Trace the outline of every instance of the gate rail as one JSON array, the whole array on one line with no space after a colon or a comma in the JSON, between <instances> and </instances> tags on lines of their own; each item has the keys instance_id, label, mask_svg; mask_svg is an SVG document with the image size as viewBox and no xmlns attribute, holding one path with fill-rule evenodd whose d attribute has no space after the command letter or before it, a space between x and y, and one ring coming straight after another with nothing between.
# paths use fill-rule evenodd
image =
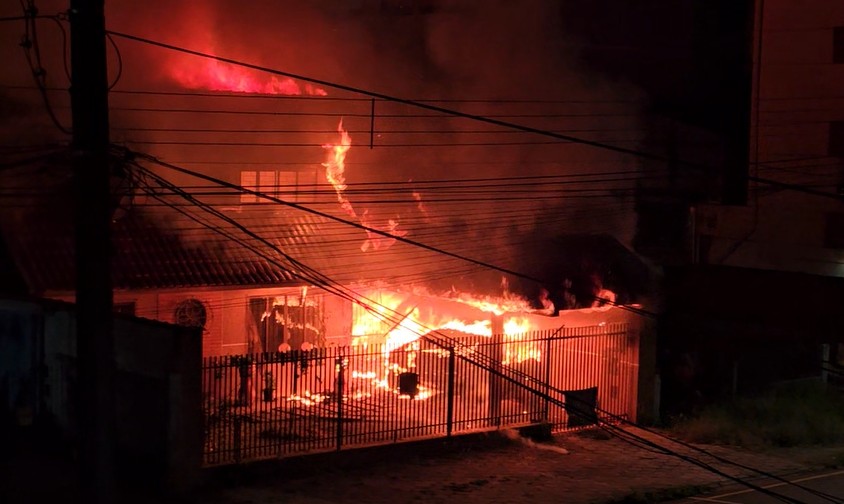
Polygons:
<instances>
[{"instance_id":1,"label":"gate rail","mask_svg":"<svg viewBox=\"0 0 844 504\"><path fill-rule=\"evenodd\" d=\"M549 401L474 364L470 353L497 360L505 367L543 383L549 389L566 391L579 403L613 416L635 419L638 366L638 336L627 323L530 333L514 338L510 336L460 338L460 345L444 349L442 345L422 339L387 353L382 345L320 348L304 351L207 357L203 363L203 384L205 435L204 464L216 465L452 435L548 422L557 431L582 427L590 415L570 415L556 402Z\"/></svg>"}]
</instances>

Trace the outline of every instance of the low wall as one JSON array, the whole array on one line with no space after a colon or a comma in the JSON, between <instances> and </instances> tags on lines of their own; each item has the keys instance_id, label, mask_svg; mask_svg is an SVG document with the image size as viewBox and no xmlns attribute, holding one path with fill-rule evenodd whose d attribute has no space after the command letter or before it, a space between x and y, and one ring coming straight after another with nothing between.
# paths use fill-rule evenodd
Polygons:
<instances>
[{"instance_id":1,"label":"low wall","mask_svg":"<svg viewBox=\"0 0 844 504\"><path fill-rule=\"evenodd\" d=\"M178 493L199 483L203 437L201 401L201 334L196 330L128 316L115 315L113 321L116 360L115 385L116 456L121 474L130 478L143 475L145 485L152 484ZM32 322L21 327L16 336L0 335L0 341L19 354L21 361L34 363L25 373L17 372L16 383L33 383L28 399L33 416L52 426L67 443L76 443L79 418L77 411L76 320L73 304L39 300L24 302L0 300L0 312L5 312L5 320L19 319ZM30 341L27 345L11 345L20 341Z\"/></svg>"}]
</instances>

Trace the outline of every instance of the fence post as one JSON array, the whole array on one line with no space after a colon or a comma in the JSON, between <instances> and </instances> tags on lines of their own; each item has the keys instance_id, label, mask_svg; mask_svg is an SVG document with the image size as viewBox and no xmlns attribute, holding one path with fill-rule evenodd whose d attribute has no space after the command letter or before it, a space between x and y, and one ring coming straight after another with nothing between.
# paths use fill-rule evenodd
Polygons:
<instances>
[{"instance_id":1,"label":"fence post","mask_svg":"<svg viewBox=\"0 0 844 504\"><path fill-rule=\"evenodd\" d=\"M543 422L547 424L550 420L550 403L549 399L551 390L550 391L551 362L552 364L551 353L551 343L554 336L549 335L546 340L546 346L544 354L546 363L544 380L545 388L544 392L546 396L544 399L545 404L543 414Z\"/></svg>"},{"instance_id":2,"label":"fence post","mask_svg":"<svg viewBox=\"0 0 844 504\"><path fill-rule=\"evenodd\" d=\"M344 380L344 364L342 355L335 360L335 369L337 373L337 430L336 447L338 451L342 448L343 429L343 402Z\"/></svg>"},{"instance_id":3,"label":"fence post","mask_svg":"<svg viewBox=\"0 0 844 504\"><path fill-rule=\"evenodd\" d=\"M239 464L242 460L242 437L241 422L241 418L238 413L234 418L234 451L235 463Z\"/></svg>"},{"instance_id":4,"label":"fence post","mask_svg":"<svg viewBox=\"0 0 844 504\"><path fill-rule=\"evenodd\" d=\"M453 430L454 402L455 389L454 385L455 381L455 350L453 346L449 348L448 372L447 415L447 437L451 437Z\"/></svg>"}]
</instances>

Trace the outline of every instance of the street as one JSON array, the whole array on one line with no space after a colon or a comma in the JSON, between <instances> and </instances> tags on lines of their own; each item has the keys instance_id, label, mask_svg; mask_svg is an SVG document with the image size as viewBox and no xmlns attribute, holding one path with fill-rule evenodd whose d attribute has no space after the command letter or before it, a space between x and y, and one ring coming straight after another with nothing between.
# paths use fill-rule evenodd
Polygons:
<instances>
[{"instance_id":1,"label":"street","mask_svg":"<svg viewBox=\"0 0 844 504\"><path fill-rule=\"evenodd\" d=\"M794 500L808 504L815 504L835 502L844 502L844 470L833 470L791 479L789 481L811 490L819 492L827 495L813 495L811 492L790 484L769 479L761 482L753 482L758 486ZM693 497L678 501L674 504L710 503L731 504L765 504L777 502L782 502L782 500L755 490L747 488L742 485L737 485L728 489L722 488L710 494Z\"/></svg>"}]
</instances>

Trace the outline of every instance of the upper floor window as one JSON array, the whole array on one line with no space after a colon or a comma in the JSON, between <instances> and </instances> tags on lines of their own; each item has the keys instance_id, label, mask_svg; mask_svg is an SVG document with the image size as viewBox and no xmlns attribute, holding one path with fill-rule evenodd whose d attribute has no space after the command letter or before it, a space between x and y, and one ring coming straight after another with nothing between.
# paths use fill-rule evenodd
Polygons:
<instances>
[{"instance_id":1,"label":"upper floor window","mask_svg":"<svg viewBox=\"0 0 844 504\"><path fill-rule=\"evenodd\" d=\"M303 202L313 197L317 182L317 170L300 171L254 170L252 171L241 171L240 185L245 188L290 202ZM240 203L260 203L268 201L254 194L242 193L240 197Z\"/></svg>"},{"instance_id":2,"label":"upper floor window","mask_svg":"<svg viewBox=\"0 0 844 504\"><path fill-rule=\"evenodd\" d=\"M844 64L844 27L835 27L833 30L833 63L840 64Z\"/></svg>"}]
</instances>

